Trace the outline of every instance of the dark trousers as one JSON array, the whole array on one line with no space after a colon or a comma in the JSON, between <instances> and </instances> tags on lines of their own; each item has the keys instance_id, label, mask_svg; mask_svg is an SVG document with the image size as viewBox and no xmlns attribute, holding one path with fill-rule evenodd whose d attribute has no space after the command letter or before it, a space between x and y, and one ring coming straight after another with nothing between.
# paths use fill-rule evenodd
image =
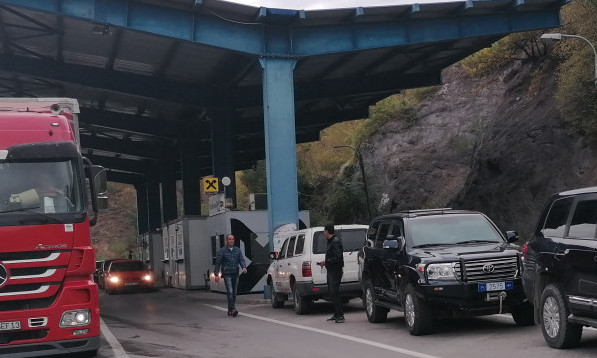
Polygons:
<instances>
[{"instance_id":1,"label":"dark trousers","mask_svg":"<svg viewBox=\"0 0 597 358\"><path fill-rule=\"evenodd\" d=\"M338 317L343 316L342 303L339 296L339 289L343 273L342 268L338 269L327 269L327 281L329 296L334 308L334 316Z\"/></svg>"},{"instance_id":2,"label":"dark trousers","mask_svg":"<svg viewBox=\"0 0 597 358\"><path fill-rule=\"evenodd\" d=\"M239 275L238 273L234 274L223 274L223 277L226 289L227 294L228 308L228 312L235 308L235 302L236 298Z\"/></svg>"}]
</instances>

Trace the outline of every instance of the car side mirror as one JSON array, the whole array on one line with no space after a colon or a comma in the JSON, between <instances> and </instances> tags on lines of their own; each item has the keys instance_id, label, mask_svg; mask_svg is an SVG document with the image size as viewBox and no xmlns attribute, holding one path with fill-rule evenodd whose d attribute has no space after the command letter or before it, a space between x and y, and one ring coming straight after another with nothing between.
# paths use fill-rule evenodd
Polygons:
<instances>
[{"instance_id":1,"label":"car side mirror","mask_svg":"<svg viewBox=\"0 0 597 358\"><path fill-rule=\"evenodd\" d=\"M517 241L519 240L519 236L517 232L515 231L507 231L506 233L507 241L508 243L512 243Z\"/></svg>"},{"instance_id":2,"label":"car side mirror","mask_svg":"<svg viewBox=\"0 0 597 358\"><path fill-rule=\"evenodd\" d=\"M270 259L275 260L277 260L279 255L279 252L275 251L271 251L273 252L270 252Z\"/></svg>"},{"instance_id":3,"label":"car side mirror","mask_svg":"<svg viewBox=\"0 0 597 358\"><path fill-rule=\"evenodd\" d=\"M403 236L396 237L392 235L388 235L388 236L381 246L385 249L389 249L393 250L402 251L405 245L405 241Z\"/></svg>"}]
</instances>

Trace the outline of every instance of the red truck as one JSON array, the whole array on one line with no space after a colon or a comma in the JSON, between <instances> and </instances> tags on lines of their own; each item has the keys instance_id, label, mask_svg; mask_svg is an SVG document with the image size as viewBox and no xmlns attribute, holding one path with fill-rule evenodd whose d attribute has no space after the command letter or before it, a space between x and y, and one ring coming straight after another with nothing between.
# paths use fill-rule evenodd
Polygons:
<instances>
[{"instance_id":1,"label":"red truck","mask_svg":"<svg viewBox=\"0 0 597 358\"><path fill-rule=\"evenodd\" d=\"M90 227L96 223L98 210L107 207L105 169L94 165L81 155L78 138L78 104L76 100L64 98L0 98L0 357L36 357L60 354L75 354L79 356L95 356L100 346L100 319L97 287L92 278L95 267L95 252L91 245Z\"/></svg>"}]
</instances>

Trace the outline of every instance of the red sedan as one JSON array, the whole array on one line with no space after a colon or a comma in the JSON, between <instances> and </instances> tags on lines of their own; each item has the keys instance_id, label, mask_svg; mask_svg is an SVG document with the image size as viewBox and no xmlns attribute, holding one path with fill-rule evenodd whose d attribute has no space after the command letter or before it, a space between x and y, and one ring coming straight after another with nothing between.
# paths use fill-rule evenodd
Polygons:
<instances>
[{"instance_id":1,"label":"red sedan","mask_svg":"<svg viewBox=\"0 0 597 358\"><path fill-rule=\"evenodd\" d=\"M105 291L110 294L127 290L137 290L142 289L148 291L152 291L154 288L154 278L152 273L142 261L138 260L113 260L105 273Z\"/></svg>"}]
</instances>

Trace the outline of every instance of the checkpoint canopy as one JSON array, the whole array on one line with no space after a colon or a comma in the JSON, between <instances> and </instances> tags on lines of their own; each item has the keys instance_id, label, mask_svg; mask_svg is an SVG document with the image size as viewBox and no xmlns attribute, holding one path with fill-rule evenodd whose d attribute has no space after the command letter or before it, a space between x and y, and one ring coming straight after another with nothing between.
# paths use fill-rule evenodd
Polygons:
<instances>
[{"instance_id":1,"label":"checkpoint canopy","mask_svg":"<svg viewBox=\"0 0 597 358\"><path fill-rule=\"evenodd\" d=\"M272 233L277 226L298 221L295 144L319 139L319 131L340 121L367 118L369 105L402 89L440 84L442 69L512 33L560 26L559 9L568 1L552 0L497 0L412 3L392 2L388 5L316 10L284 9L250 6L218 0L79 0L0 0L3 46L0 50L0 83L6 96L74 97L80 101L81 148L92 162L110 168L110 180L134 184L139 191L142 226L152 231L176 216L176 180L183 180L185 213L199 214L197 200L201 176L234 177L234 171L254 167L256 160L267 160L269 226ZM159 204L164 204L162 219Z\"/></svg>"}]
</instances>

